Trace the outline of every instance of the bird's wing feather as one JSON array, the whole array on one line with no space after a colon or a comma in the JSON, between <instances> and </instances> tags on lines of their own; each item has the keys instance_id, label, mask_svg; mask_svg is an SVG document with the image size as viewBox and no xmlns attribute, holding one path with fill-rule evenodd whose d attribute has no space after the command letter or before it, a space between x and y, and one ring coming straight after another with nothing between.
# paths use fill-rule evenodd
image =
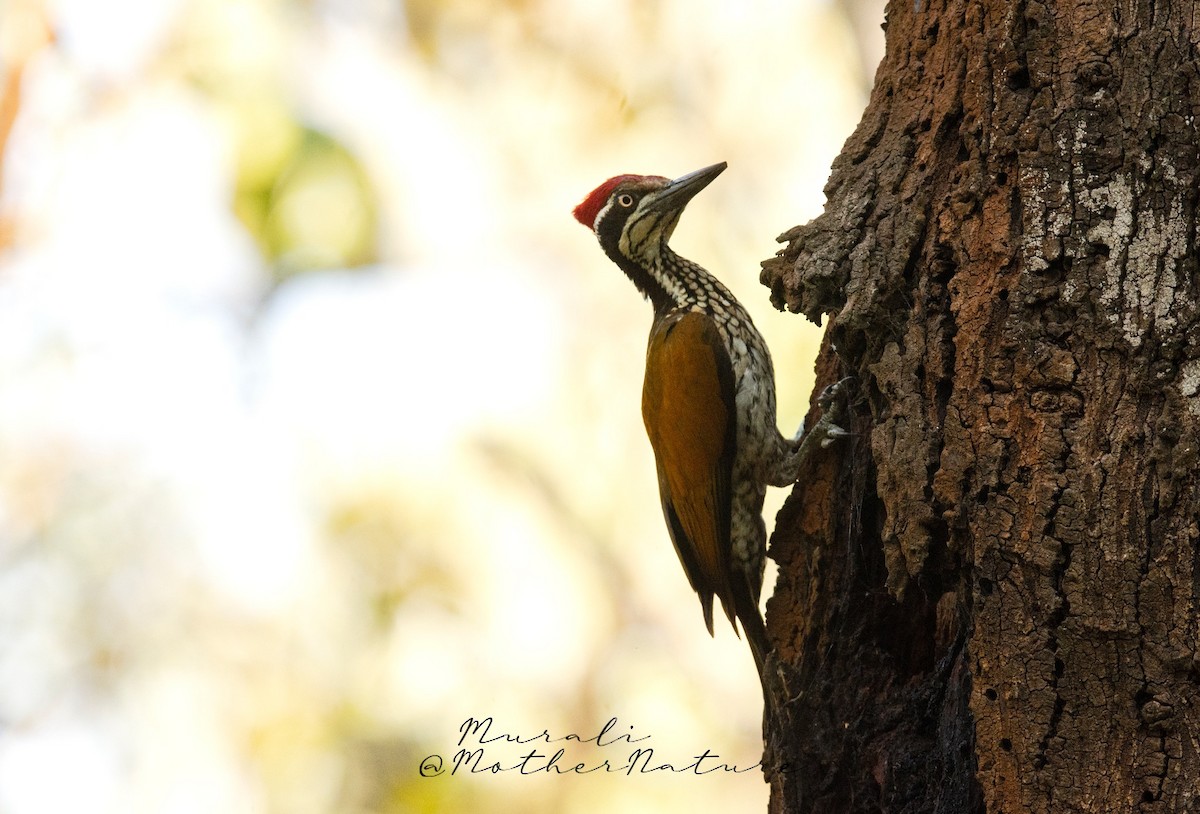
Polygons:
<instances>
[{"instance_id":1,"label":"bird's wing feather","mask_svg":"<svg viewBox=\"0 0 1200 814\"><path fill-rule=\"evenodd\" d=\"M643 394L643 417L656 460L663 510L672 539L690 583L700 597L708 630L712 632L712 601L714 592L731 613L730 559L731 555L730 517L732 472L736 427L735 385L731 361L712 318L700 312L684 312L660 322L650 336Z\"/></svg>"}]
</instances>

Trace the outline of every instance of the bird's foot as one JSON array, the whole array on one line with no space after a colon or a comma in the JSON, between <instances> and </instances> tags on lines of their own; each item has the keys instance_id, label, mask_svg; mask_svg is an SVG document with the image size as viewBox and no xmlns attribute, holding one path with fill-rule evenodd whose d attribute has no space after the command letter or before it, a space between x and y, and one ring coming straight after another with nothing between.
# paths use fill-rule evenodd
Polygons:
<instances>
[{"instance_id":1,"label":"bird's foot","mask_svg":"<svg viewBox=\"0 0 1200 814\"><path fill-rule=\"evenodd\" d=\"M837 424L843 419L843 407L845 400L844 396L853 377L846 377L825 387L816 400L823 412L822 417L807 434L801 426L793 440L798 449L802 443L805 447L815 443L822 448L827 448L842 438L848 437L850 433Z\"/></svg>"},{"instance_id":2,"label":"bird's foot","mask_svg":"<svg viewBox=\"0 0 1200 814\"><path fill-rule=\"evenodd\" d=\"M791 442L791 448L768 483L773 485L784 486L794 483L805 460L818 448L828 448L838 441L852 435L838 424L844 416L845 393L852 378L847 377L826 387L817 399L823 410L822 418L806 433L802 426Z\"/></svg>"},{"instance_id":3,"label":"bird's foot","mask_svg":"<svg viewBox=\"0 0 1200 814\"><path fill-rule=\"evenodd\" d=\"M850 383L855 377L847 376L825 387L818 397L817 402L823 411L829 411L831 407L840 402Z\"/></svg>"}]
</instances>

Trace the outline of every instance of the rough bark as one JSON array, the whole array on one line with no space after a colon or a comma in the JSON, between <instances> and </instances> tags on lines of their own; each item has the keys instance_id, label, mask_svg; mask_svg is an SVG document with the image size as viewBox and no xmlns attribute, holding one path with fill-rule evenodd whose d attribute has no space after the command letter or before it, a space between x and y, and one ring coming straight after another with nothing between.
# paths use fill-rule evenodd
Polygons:
<instances>
[{"instance_id":1,"label":"rough bark","mask_svg":"<svg viewBox=\"0 0 1200 814\"><path fill-rule=\"evenodd\" d=\"M775 305L829 322L819 371L826 382L850 372L858 378L850 444L821 457L781 513L771 545L781 576L767 612L783 678L767 721L772 812L1200 812L1200 646L1200 500L1196 491L1200 414L1200 284L1195 247L1200 175L1200 7L1184 2L897 0L888 9L887 52L863 120L834 165L823 216L782 236L787 247L763 266Z\"/></svg>"}]
</instances>

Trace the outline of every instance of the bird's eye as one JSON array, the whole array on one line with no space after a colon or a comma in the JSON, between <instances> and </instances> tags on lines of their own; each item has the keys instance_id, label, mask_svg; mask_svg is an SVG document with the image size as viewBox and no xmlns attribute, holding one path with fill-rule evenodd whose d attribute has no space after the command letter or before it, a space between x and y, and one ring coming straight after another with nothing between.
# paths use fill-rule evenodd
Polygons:
<instances>
[{"instance_id":1,"label":"bird's eye","mask_svg":"<svg viewBox=\"0 0 1200 814\"><path fill-rule=\"evenodd\" d=\"M624 207L628 207L632 206L634 201L633 196L627 193L623 193L617 197L617 203Z\"/></svg>"}]
</instances>

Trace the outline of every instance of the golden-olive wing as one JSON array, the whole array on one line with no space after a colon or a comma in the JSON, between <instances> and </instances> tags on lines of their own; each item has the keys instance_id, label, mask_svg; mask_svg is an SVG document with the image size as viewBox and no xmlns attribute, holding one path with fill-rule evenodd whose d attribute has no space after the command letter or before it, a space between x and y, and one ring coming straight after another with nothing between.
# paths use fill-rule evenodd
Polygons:
<instances>
[{"instance_id":1,"label":"golden-olive wing","mask_svg":"<svg viewBox=\"0 0 1200 814\"><path fill-rule=\"evenodd\" d=\"M712 607L714 593L721 599L728 615L732 613L730 577L731 542L730 527L731 483L736 431L735 385L731 361L712 318L700 312L681 312L658 323L650 335L642 407L647 432L655 454L662 505L671 538L693 589L698 593L709 633L713 632Z\"/></svg>"}]
</instances>

